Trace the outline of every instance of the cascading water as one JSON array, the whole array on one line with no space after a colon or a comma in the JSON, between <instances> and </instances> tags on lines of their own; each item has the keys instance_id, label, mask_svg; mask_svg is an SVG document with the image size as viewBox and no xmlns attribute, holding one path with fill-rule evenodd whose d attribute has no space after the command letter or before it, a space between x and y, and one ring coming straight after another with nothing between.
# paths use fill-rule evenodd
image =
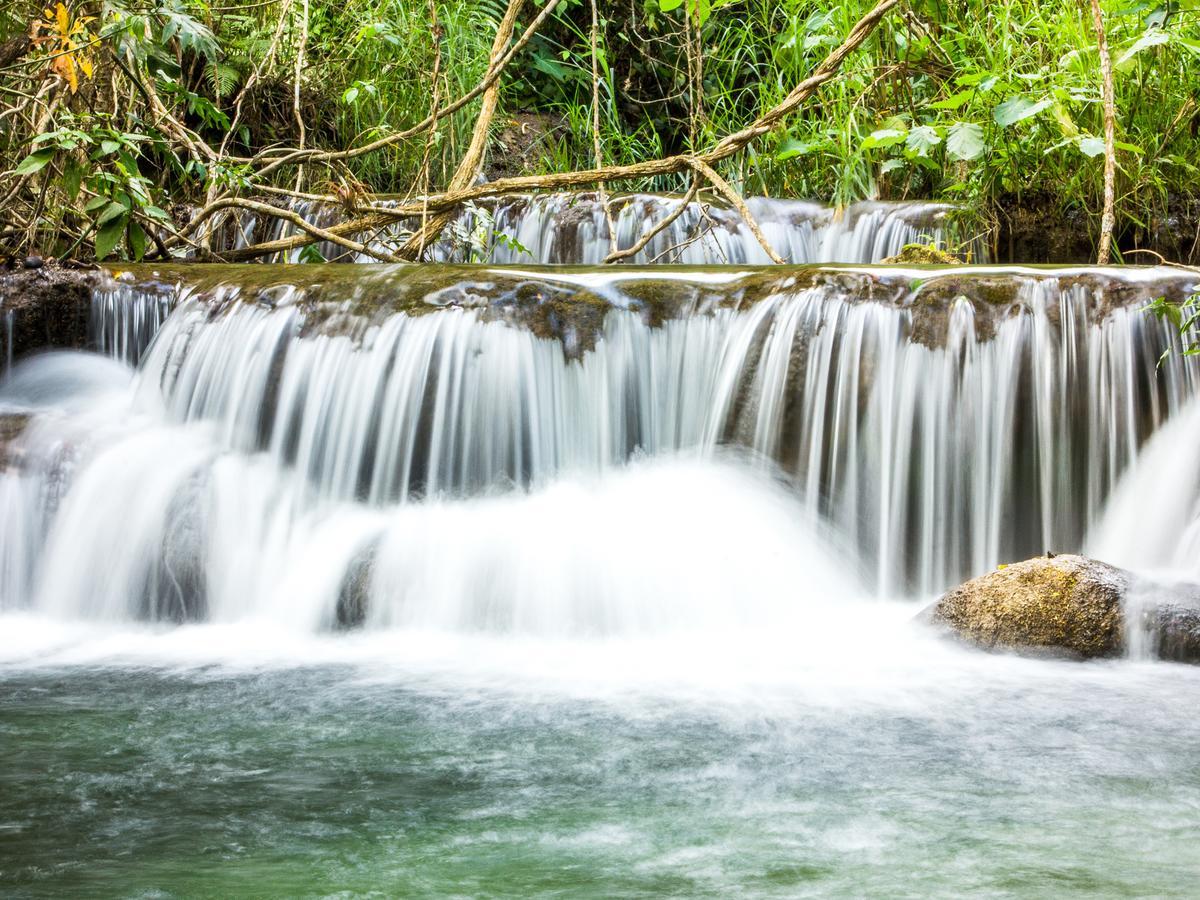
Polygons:
<instances>
[{"instance_id":1,"label":"cascading water","mask_svg":"<svg viewBox=\"0 0 1200 900\"><path fill-rule=\"evenodd\" d=\"M1185 290L1184 279L1161 272L1095 278L1070 270L801 270L776 272L573 275L548 271L396 269L307 283L286 269L252 289L232 283L180 288L172 301L153 285L143 300L154 311L176 304L131 382L111 386L93 410L31 427L15 441L25 460L4 478L9 507L4 603L72 617L235 620L256 615L309 628L365 623L562 634L621 633L692 621L764 621L790 608L781 585L805 583L821 596L856 592L832 574L838 554L862 560L879 595L927 594L1009 559L1076 548L1143 440L1194 393L1196 369L1180 356L1158 363L1170 331L1120 298ZM728 603L748 568L712 569L707 544L730 539L688 532L688 502L721 491L733 521L756 519L756 567L786 545L807 562L791 579L775 570L750 607ZM609 578L589 547L604 546L624 497L642 494L675 511L662 521L696 585L681 594L653 584L654 534L625 528L631 581ZM740 447L757 468L787 478L801 519L762 528L770 501L748 482L706 481L704 462ZM695 461L696 499L669 474L645 475L631 460L682 455ZM590 522L563 545L560 531L576 498ZM594 478L629 480L628 495L587 493ZM101 313L140 288L127 282L102 295ZM692 617L664 604L684 594L698 604ZM120 354L135 357L146 330L134 329ZM543 523L514 530L515 545L498 539L515 522ZM452 541L455 565L441 565L444 541ZM70 484L52 509L44 497Z\"/></svg>"},{"instance_id":2,"label":"cascading water","mask_svg":"<svg viewBox=\"0 0 1200 900\"><path fill-rule=\"evenodd\" d=\"M604 207L594 194L564 193L515 196L469 207L426 252L432 261L507 264L600 264L613 249ZM908 243L944 245L950 238L961 238L949 223L952 207L930 203L857 203L841 211L810 202L755 197L746 203L775 251L790 263L874 263L899 253ZM738 212L720 203L695 202L627 262L632 264L667 263L700 265L761 264L772 262ZM281 219L265 219L257 213L229 210L213 218L211 245L217 252L239 250L251 244L283 239L299 233L297 227ZM611 200L617 248L629 248L675 210L680 198L638 193ZM299 199L289 208L319 227L330 227L343 214L339 209ZM375 260L326 242L316 245L326 259L369 263ZM372 236L357 236L378 252L409 227L402 224ZM296 249L269 257L274 262L301 262L302 250ZM985 250L980 242L957 241L969 246L977 262Z\"/></svg>"},{"instance_id":3,"label":"cascading water","mask_svg":"<svg viewBox=\"0 0 1200 900\"><path fill-rule=\"evenodd\" d=\"M278 894L541 894L740 896L1048 895L1171 896L1195 879L1200 669L1148 661L1161 649L1152 627L1129 632L1130 664L1089 664L984 653L945 640L913 618L932 590L998 563L1051 550L1111 547L1116 562L1188 565L1198 491L1196 358L1161 354L1176 338L1141 308L1154 297L1186 298L1193 278L1176 270L848 268L560 270L440 266L132 267L92 296L91 353L58 352L21 360L0 386L0 749L9 790L0 791L0 892L238 896L249 883Z\"/></svg>"}]
</instances>

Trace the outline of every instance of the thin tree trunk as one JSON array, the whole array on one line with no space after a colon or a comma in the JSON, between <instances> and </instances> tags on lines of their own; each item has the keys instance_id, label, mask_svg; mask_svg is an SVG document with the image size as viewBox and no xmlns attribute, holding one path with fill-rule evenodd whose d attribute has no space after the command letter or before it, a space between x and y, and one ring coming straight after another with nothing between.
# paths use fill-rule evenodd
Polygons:
<instances>
[{"instance_id":1,"label":"thin tree trunk","mask_svg":"<svg viewBox=\"0 0 1200 900\"><path fill-rule=\"evenodd\" d=\"M1115 148L1115 96L1112 63L1106 36L1104 20L1099 0L1090 0L1093 22L1097 38L1102 80L1103 119L1104 133L1104 194L1100 236L1097 254L1097 264L1106 265L1110 263L1115 223L1115 177L1116 171Z\"/></svg>"}]
</instances>

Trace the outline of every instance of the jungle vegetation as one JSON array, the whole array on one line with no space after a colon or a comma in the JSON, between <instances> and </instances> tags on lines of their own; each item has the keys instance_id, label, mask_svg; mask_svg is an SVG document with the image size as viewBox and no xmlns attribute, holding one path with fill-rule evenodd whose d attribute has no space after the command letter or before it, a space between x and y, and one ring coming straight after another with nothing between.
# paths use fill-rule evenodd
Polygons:
<instances>
[{"instance_id":1,"label":"jungle vegetation","mask_svg":"<svg viewBox=\"0 0 1200 900\"><path fill-rule=\"evenodd\" d=\"M163 257L196 240L196 220L221 209L244 208L285 216L288 196L323 199L344 209L344 222L326 231L308 226L297 242L331 238L353 247L355 233L404 215L417 224L386 258L416 258L460 203L506 191L561 188L718 193L733 204L752 194L827 200L926 198L959 203L980 229L992 229L1016 207L1084 223L1099 252L1153 242L1156 232L1194 226L1200 189L1200 0L364 0L15 0L0 7L0 256ZM400 198L398 208L381 212L373 203L380 194ZM1101 237L1106 206L1113 210L1114 241Z\"/></svg>"}]
</instances>

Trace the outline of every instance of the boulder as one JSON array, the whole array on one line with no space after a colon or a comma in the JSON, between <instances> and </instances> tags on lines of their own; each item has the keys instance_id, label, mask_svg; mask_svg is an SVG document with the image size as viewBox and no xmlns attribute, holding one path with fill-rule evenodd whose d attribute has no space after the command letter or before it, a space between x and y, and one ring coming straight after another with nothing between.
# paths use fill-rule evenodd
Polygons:
<instances>
[{"instance_id":1,"label":"boulder","mask_svg":"<svg viewBox=\"0 0 1200 900\"><path fill-rule=\"evenodd\" d=\"M1101 562L1076 555L1047 556L1000 567L948 592L925 612L926 619L970 643L985 648L1088 659L1128 654L1187 663L1200 663L1200 585L1157 581Z\"/></svg>"},{"instance_id":2,"label":"boulder","mask_svg":"<svg viewBox=\"0 0 1200 900\"><path fill-rule=\"evenodd\" d=\"M1128 584L1128 573L1104 563L1073 555L1031 559L1005 566L970 581L946 593L930 611L931 622L948 628L956 635L985 649L1004 649L1088 658L1117 656L1125 650L1122 598Z\"/></svg>"}]
</instances>

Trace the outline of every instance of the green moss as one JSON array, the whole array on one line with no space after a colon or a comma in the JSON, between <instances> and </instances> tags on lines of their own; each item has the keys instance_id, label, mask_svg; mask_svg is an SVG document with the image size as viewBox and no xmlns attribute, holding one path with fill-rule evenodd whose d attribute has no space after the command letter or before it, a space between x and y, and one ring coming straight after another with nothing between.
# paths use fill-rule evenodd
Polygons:
<instances>
[{"instance_id":1,"label":"green moss","mask_svg":"<svg viewBox=\"0 0 1200 900\"><path fill-rule=\"evenodd\" d=\"M907 244L901 249L900 253L881 261L886 265L960 265L960 260L933 244Z\"/></svg>"}]
</instances>

